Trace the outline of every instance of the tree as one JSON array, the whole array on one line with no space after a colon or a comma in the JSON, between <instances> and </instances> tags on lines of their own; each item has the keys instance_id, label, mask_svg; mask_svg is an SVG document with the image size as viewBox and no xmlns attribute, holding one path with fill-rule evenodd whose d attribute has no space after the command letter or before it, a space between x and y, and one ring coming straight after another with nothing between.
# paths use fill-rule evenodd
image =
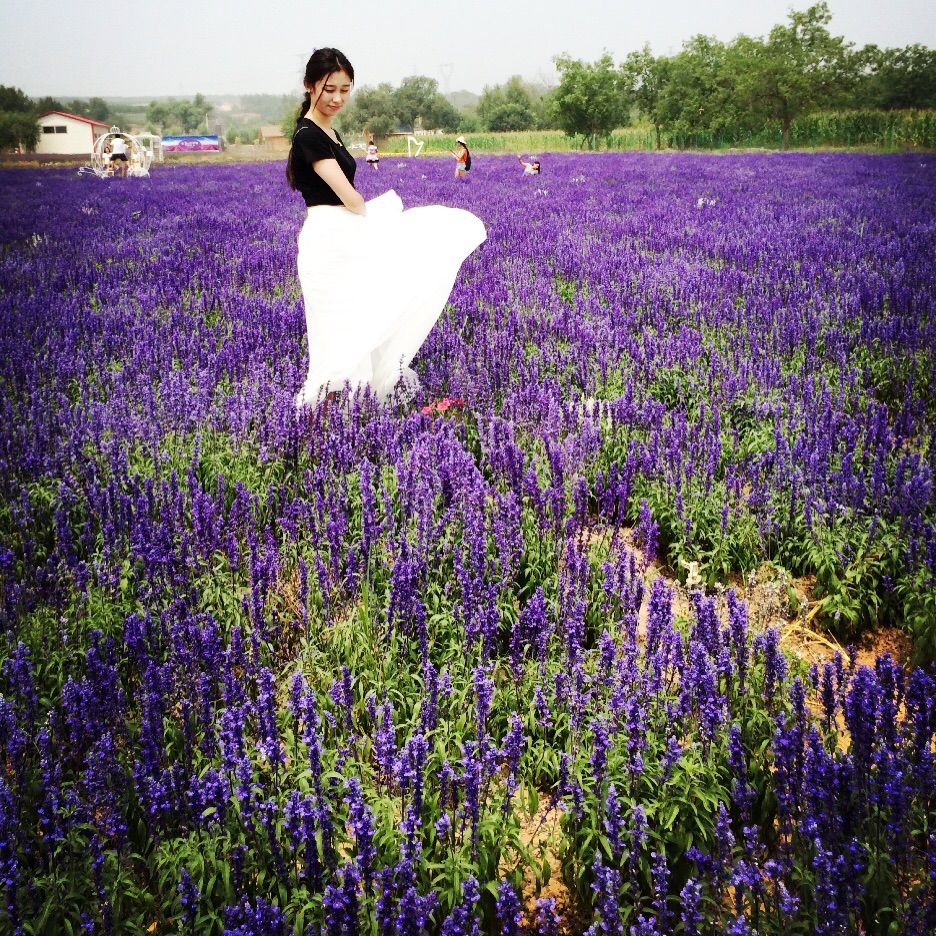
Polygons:
<instances>
[{"instance_id":1,"label":"tree","mask_svg":"<svg viewBox=\"0 0 936 936\"><path fill-rule=\"evenodd\" d=\"M767 116L781 122L784 148L788 148L791 122L796 118L821 107L835 106L855 83L857 59L851 53L851 45L842 38L832 36L827 28L831 18L827 2L823 0L804 11L791 11L788 25L776 25L765 40L740 37L735 44L740 66L737 71L740 98L752 111L762 109Z\"/></svg>"},{"instance_id":2,"label":"tree","mask_svg":"<svg viewBox=\"0 0 936 936\"><path fill-rule=\"evenodd\" d=\"M553 113L560 128L569 136L582 136L585 145L593 146L600 137L609 137L613 129L626 123L630 103L625 85L609 54L605 53L599 60L591 64L562 55L554 60L561 77L552 99Z\"/></svg>"},{"instance_id":3,"label":"tree","mask_svg":"<svg viewBox=\"0 0 936 936\"><path fill-rule=\"evenodd\" d=\"M103 122L107 121L111 115L111 111L109 106L104 99L97 97L93 97L88 100L76 99L70 101L65 109L69 112L77 115L87 117L91 119Z\"/></svg>"},{"instance_id":4,"label":"tree","mask_svg":"<svg viewBox=\"0 0 936 936\"><path fill-rule=\"evenodd\" d=\"M146 113L146 121L149 128L154 131L162 133L169 124L171 117L171 112L168 104L154 100L148 105Z\"/></svg>"},{"instance_id":5,"label":"tree","mask_svg":"<svg viewBox=\"0 0 936 936\"><path fill-rule=\"evenodd\" d=\"M111 109L105 100L99 97L93 97L88 100L87 111L83 114L95 120L105 122L111 118Z\"/></svg>"},{"instance_id":6,"label":"tree","mask_svg":"<svg viewBox=\"0 0 936 936\"><path fill-rule=\"evenodd\" d=\"M350 105L343 110L339 116L339 128L378 135L386 135L396 130L398 121L393 86L388 83L382 83L375 88L365 86L355 90Z\"/></svg>"},{"instance_id":7,"label":"tree","mask_svg":"<svg viewBox=\"0 0 936 936\"><path fill-rule=\"evenodd\" d=\"M936 51L916 43L905 48L881 49L873 45L864 47L857 55L863 75L859 85L858 96L854 103L858 106L868 106L885 109L936 108Z\"/></svg>"},{"instance_id":8,"label":"tree","mask_svg":"<svg viewBox=\"0 0 936 936\"><path fill-rule=\"evenodd\" d=\"M200 93L196 93L190 108L190 124L184 128L191 131L200 130L203 126L207 133L208 127L208 116L214 111L214 106Z\"/></svg>"},{"instance_id":9,"label":"tree","mask_svg":"<svg viewBox=\"0 0 936 936\"><path fill-rule=\"evenodd\" d=\"M404 79L396 90L390 83L382 83L376 87L366 86L356 89L350 103L338 117L338 128L343 132L353 131L385 136L401 128L413 131L418 124L427 129L456 130L462 124L463 116L448 99L439 93L436 80L423 76L411 76Z\"/></svg>"},{"instance_id":10,"label":"tree","mask_svg":"<svg viewBox=\"0 0 936 936\"><path fill-rule=\"evenodd\" d=\"M175 102L172 112L175 126L179 128L182 133L189 133L202 128L201 125L203 121L203 116L194 103L186 101Z\"/></svg>"},{"instance_id":11,"label":"tree","mask_svg":"<svg viewBox=\"0 0 936 936\"><path fill-rule=\"evenodd\" d=\"M173 131L188 133L207 129L207 117L213 110L213 106L200 93L191 101L176 101L162 102L152 101L147 108L146 117L148 125L162 133Z\"/></svg>"},{"instance_id":12,"label":"tree","mask_svg":"<svg viewBox=\"0 0 936 936\"><path fill-rule=\"evenodd\" d=\"M0 85L0 111L14 113L34 113L34 102L20 89L16 87Z\"/></svg>"},{"instance_id":13,"label":"tree","mask_svg":"<svg viewBox=\"0 0 936 936\"><path fill-rule=\"evenodd\" d=\"M34 151L39 141L40 129L33 113L18 111L0 111L0 151Z\"/></svg>"},{"instance_id":14,"label":"tree","mask_svg":"<svg viewBox=\"0 0 936 936\"><path fill-rule=\"evenodd\" d=\"M54 97L49 96L45 96L36 100L34 107L36 115L44 114L52 111L64 111L65 107L63 103Z\"/></svg>"},{"instance_id":15,"label":"tree","mask_svg":"<svg viewBox=\"0 0 936 936\"><path fill-rule=\"evenodd\" d=\"M484 128L477 114L471 111L461 111L459 114L459 121L457 130L463 134L476 133L482 131Z\"/></svg>"},{"instance_id":16,"label":"tree","mask_svg":"<svg viewBox=\"0 0 936 936\"><path fill-rule=\"evenodd\" d=\"M299 106L290 105L282 114L279 120L279 124L284 136L287 140L291 140L294 133L299 112Z\"/></svg>"},{"instance_id":17,"label":"tree","mask_svg":"<svg viewBox=\"0 0 936 936\"><path fill-rule=\"evenodd\" d=\"M403 79L400 85L393 94L394 111L402 126L411 130L415 129L416 124L421 118L425 118L432 112L435 99L438 94L438 84L436 80L426 76L411 76Z\"/></svg>"},{"instance_id":18,"label":"tree","mask_svg":"<svg viewBox=\"0 0 936 936\"><path fill-rule=\"evenodd\" d=\"M622 78L632 100L643 117L651 121L655 130L657 150L661 148L661 132L663 124L663 115L661 106L663 93L669 78L669 60L662 57L654 57L651 53L649 45L645 45L642 50L630 52L622 67Z\"/></svg>"},{"instance_id":19,"label":"tree","mask_svg":"<svg viewBox=\"0 0 936 936\"><path fill-rule=\"evenodd\" d=\"M669 59L662 71L663 80L657 103L658 120L666 127L675 141L684 145L699 144L700 136L707 137L710 144L717 139L732 139L738 135L746 123L745 113L738 100L736 71L730 65L729 48L713 37L697 35L684 43L682 50Z\"/></svg>"},{"instance_id":20,"label":"tree","mask_svg":"<svg viewBox=\"0 0 936 936\"><path fill-rule=\"evenodd\" d=\"M0 85L0 151L22 150L33 151L38 143L40 131L36 119L35 103L18 87Z\"/></svg>"},{"instance_id":21,"label":"tree","mask_svg":"<svg viewBox=\"0 0 936 936\"><path fill-rule=\"evenodd\" d=\"M537 118L534 108L534 96L519 76L512 76L505 85L486 86L478 103L478 117L484 127L492 131L518 131L534 129L537 124Z\"/></svg>"},{"instance_id":22,"label":"tree","mask_svg":"<svg viewBox=\"0 0 936 936\"><path fill-rule=\"evenodd\" d=\"M456 131L461 123L462 118L460 113L455 107L444 95L437 93L432 102L429 111L422 117L423 125L432 129L438 129L448 132Z\"/></svg>"},{"instance_id":23,"label":"tree","mask_svg":"<svg viewBox=\"0 0 936 936\"><path fill-rule=\"evenodd\" d=\"M515 102L505 102L494 109L489 114L488 118L485 122L488 129L495 132L510 131L526 131L534 128L536 123L535 117L531 109Z\"/></svg>"}]
</instances>

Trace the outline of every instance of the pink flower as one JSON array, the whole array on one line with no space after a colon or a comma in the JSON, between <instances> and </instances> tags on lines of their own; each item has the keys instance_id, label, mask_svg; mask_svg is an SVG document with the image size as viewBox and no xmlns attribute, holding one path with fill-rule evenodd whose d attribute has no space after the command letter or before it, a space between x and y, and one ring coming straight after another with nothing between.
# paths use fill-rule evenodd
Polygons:
<instances>
[{"instance_id":1,"label":"pink flower","mask_svg":"<svg viewBox=\"0 0 936 936\"><path fill-rule=\"evenodd\" d=\"M432 415L435 413L444 413L450 409L456 409L464 407L465 403L464 399L460 398L454 398L444 397L439 400L435 401L421 408L420 412L424 415Z\"/></svg>"}]
</instances>

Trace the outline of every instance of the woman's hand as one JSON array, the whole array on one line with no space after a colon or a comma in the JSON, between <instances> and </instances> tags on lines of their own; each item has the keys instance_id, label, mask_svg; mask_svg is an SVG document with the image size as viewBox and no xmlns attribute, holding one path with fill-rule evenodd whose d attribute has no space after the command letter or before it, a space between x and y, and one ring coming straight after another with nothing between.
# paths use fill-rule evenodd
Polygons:
<instances>
[{"instance_id":1,"label":"woman's hand","mask_svg":"<svg viewBox=\"0 0 936 936\"><path fill-rule=\"evenodd\" d=\"M365 201L363 197L346 178L336 159L317 160L313 165L313 169L329 186L336 194L347 209L359 215L366 215Z\"/></svg>"}]
</instances>

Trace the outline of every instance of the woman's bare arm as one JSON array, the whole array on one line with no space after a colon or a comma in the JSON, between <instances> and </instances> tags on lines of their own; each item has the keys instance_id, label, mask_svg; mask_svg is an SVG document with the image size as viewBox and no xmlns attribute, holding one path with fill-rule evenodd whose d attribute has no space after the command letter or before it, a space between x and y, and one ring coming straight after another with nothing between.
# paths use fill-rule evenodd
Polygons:
<instances>
[{"instance_id":1,"label":"woman's bare arm","mask_svg":"<svg viewBox=\"0 0 936 936\"><path fill-rule=\"evenodd\" d=\"M316 161L313 165L315 172L324 180L340 199L344 206L354 213L362 215L366 214L365 202L363 197L346 178L336 159L324 159Z\"/></svg>"}]
</instances>

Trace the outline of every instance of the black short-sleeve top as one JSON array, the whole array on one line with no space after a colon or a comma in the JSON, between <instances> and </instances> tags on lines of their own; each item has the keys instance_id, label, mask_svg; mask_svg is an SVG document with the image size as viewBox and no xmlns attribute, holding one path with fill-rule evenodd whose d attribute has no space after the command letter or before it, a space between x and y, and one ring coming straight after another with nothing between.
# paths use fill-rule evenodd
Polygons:
<instances>
[{"instance_id":1,"label":"black short-sleeve top","mask_svg":"<svg viewBox=\"0 0 936 936\"><path fill-rule=\"evenodd\" d=\"M344 175L353 186L356 164L354 157L348 152L336 131L337 143L330 138L322 128L307 118L303 118L299 122L292 139L291 164L296 187L302 195L307 206L324 205L342 205L341 199L315 171L312 164L324 159L336 159Z\"/></svg>"}]
</instances>

